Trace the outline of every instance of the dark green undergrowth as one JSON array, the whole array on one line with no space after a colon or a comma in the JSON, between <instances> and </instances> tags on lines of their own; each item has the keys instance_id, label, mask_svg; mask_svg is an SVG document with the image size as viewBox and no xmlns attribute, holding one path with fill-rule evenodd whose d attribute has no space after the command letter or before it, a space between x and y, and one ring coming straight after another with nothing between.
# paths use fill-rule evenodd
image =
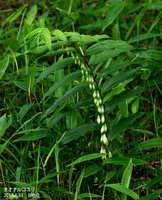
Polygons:
<instances>
[{"instance_id":1,"label":"dark green undergrowth","mask_svg":"<svg viewBox=\"0 0 162 200\"><path fill-rule=\"evenodd\" d=\"M161 169L162 138L161 121L162 117L160 103L162 93L161 88L162 73L161 28L162 4L160 0L133 1L111 0L107 1L101 0L91 0L85 1L73 0L39 1L27 1L29 2L4 1L0 2L1 9L0 14L0 98L0 189L1 199L61 199L69 200L85 199L118 200L135 199L146 200L161 199L161 183L162 178Z\"/></svg>"}]
</instances>

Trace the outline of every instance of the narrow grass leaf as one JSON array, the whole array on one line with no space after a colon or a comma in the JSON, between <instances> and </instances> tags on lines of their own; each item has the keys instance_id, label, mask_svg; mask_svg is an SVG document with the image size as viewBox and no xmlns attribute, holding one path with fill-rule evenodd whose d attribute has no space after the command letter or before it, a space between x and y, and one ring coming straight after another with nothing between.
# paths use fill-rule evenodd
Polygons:
<instances>
[{"instance_id":1,"label":"narrow grass leaf","mask_svg":"<svg viewBox=\"0 0 162 200\"><path fill-rule=\"evenodd\" d=\"M74 200L77 200L78 198L78 196L82 182L82 181L84 177L84 173L85 169L83 169L81 173L77 182L75 195L74 198Z\"/></svg>"},{"instance_id":2,"label":"narrow grass leaf","mask_svg":"<svg viewBox=\"0 0 162 200\"><path fill-rule=\"evenodd\" d=\"M133 167L132 160L131 158L123 173L121 184L122 185L126 187L127 188L129 188L131 178ZM127 195L125 194L123 194L123 200L126 200L127 199Z\"/></svg>"},{"instance_id":3,"label":"narrow grass leaf","mask_svg":"<svg viewBox=\"0 0 162 200\"><path fill-rule=\"evenodd\" d=\"M134 43L148 39L153 38L160 36L159 34L155 33L144 33L146 34L142 34L131 38L128 42L129 44Z\"/></svg>"},{"instance_id":4,"label":"narrow grass leaf","mask_svg":"<svg viewBox=\"0 0 162 200\"><path fill-rule=\"evenodd\" d=\"M94 164L92 165L91 165L85 169L84 177L88 177L95 174L99 171L101 170L101 166L99 166L95 164Z\"/></svg>"}]
</instances>

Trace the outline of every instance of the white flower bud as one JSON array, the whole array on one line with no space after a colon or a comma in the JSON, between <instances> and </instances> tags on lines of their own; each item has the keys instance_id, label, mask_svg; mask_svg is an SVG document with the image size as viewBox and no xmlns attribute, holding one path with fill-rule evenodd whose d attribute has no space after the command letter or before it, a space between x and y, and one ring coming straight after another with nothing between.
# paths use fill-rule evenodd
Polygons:
<instances>
[{"instance_id":1,"label":"white flower bud","mask_svg":"<svg viewBox=\"0 0 162 200\"><path fill-rule=\"evenodd\" d=\"M96 105L97 108L99 106L99 102L97 98Z\"/></svg>"},{"instance_id":2,"label":"white flower bud","mask_svg":"<svg viewBox=\"0 0 162 200\"><path fill-rule=\"evenodd\" d=\"M101 113L104 113L104 108L105 107L101 106Z\"/></svg>"},{"instance_id":3,"label":"white flower bud","mask_svg":"<svg viewBox=\"0 0 162 200\"><path fill-rule=\"evenodd\" d=\"M85 66L83 62L81 64L81 69L84 69L85 71Z\"/></svg>"},{"instance_id":4,"label":"white flower bud","mask_svg":"<svg viewBox=\"0 0 162 200\"><path fill-rule=\"evenodd\" d=\"M98 98L100 99L98 100L100 105L102 102L101 98Z\"/></svg>"},{"instance_id":5,"label":"white flower bud","mask_svg":"<svg viewBox=\"0 0 162 200\"><path fill-rule=\"evenodd\" d=\"M93 90L95 90L95 84L93 82Z\"/></svg>"},{"instance_id":6,"label":"white flower bud","mask_svg":"<svg viewBox=\"0 0 162 200\"><path fill-rule=\"evenodd\" d=\"M112 156L111 152L109 150L108 155L110 159Z\"/></svg>"},{"instance_id":7,"label":"white flower bud","mask_svg":"<svg viewBox=\"0 0 162 200\"><path fill-rule=\"evenodd\" d=\"M97 99L95 97L94 101L95 105L97 103Z\"/></svg>"},{"instance_id":8,"label":"white flower bud","mask_svg":"<svg viewBox=\"0 0 162 200\"><path fill-rule=\"evenodd\" d=\"M97 93L97 98L100 98L100 95L98 90Z\"/></svg>"},{"instance_id":9,"label":"white flower bud","mask_svg":"<svg viewBox=\"0 0 162 200\"><path fill-rule=\"evenodd\" d=\"M104 131L107 132L107 126L108 125L104 124Z\"/></svg>"},{"instance_id":10,"label":"white flower bud","mask_svg":"<svg viewBox=\"0 0 162 200\"><path fill-rule=\"evenodd\" d=\"M84 70L82 68L81 73L82 71L82 75L84 75Z\"/></svg>"},{"instance_id":11,"label":"white flower bud","mask_svg":"<svg viewBox=\"0 0 162 200\"><path fill-rule=\"evenodd\" d=\"M86 80L88 83L89 79L86 75Z\"/></svg>"},{"instance_id":12,"label":"white flower bud","mask_svg":"<svg viewBox=\"0 0 162 200\"><path fill-rule=\"evenodd\" d=\"M97 123L100 124L100 120L101 122L100 117L99 115L98 115L97 119Z\"/></svg>"},{"instance_id":13,"label":"white flower bud","mask_svg":"<svg viewBox=\"0 0 162 200\"><path fill-rule=\"evenodd\" d=\"M92 84L90 82L89 87L91 90L92 88Z\"/></svg>"},{"instance_id":14,"label":"white flower bud","mask_svg":"<svg viewBox=\"0 0 162 200\"><path fill-rule=\"evenodd\" d=\"M101 148L100 153L106 153L106 151L101 145Z\"/></svg>"},{"instance_id":15,"label":"white flower bud","mask_svg":"<svg viewBox=\"0 0 162 200\"><path fill-rule=\"evenodd\" d=\"M81 63L81 62L78 58L78 64L80 67Z\"/></svg>"},{"instance_id":16,"label":"white flower bud","mask_svg":"<svg viewBox=\"0 0 162 200\"><path fill-rule=\"evenodd\" d=\"M105 117L106 116L102 115L101 120L102 123L106 122L105 121Z\"/></svg>"},{"instance_id":17,"label":"white flower bud","mask_svg":"<svg viewBox=\"0 0 162 200\"><path fill-rule=\"evenodd\" d=\"M104 133L101 137L101 143L102 141L104 145L108 146L108 140L105 134Z\"/></svg>"},{"instance_id":18,"label":"white flower bud","mask_svg":"<svg viewBox=\"0 0 162 200\"><path fill-rule=\"evenodd\" d=\"M96 91L94 91L93 94L93 98L96 98Z\"/></svg>"},{"instance_id":19,"label":"white flower bud","mask_svg":"<svg viewBox=\"0 0 162 200\"><path fill-rule=\"evenodd\" d=\"M104 133L104 125L102 125L101 130L101 134Z\"/></svg>"}]
</instances>

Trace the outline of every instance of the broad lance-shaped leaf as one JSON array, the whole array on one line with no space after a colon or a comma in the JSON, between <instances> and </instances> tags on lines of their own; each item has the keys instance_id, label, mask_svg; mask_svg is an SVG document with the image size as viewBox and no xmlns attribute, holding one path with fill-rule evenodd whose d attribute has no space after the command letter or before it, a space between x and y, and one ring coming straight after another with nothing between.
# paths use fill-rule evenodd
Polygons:
<instances>
[{"instance_id":1,"label":"broad lance-shaped leaf","mask_svg":"<svg viewBox=\"0 0 162 200\"><path fill-rule=\"evenodd\" d=\"M103 31L109 26L113 23L113 22L118 16L122 11L124 9L125 5L126 4L121 1L117 1L119 2L114 3L111 8L106 15L106 17L104 21L103 22Z\"/></svg>"},{"instance_id":2,"label":"broad lance-shaped leaf","mask_svg":"<svg viewBox=\"0 0 162 200\"><path fill-rule=\"evenodd\" d=\"M118 104L123 102L127 99L131 97L139 94L145 91L146 89L144 87L140 87L134 90L128 91L124 91L119 94L115 95L110 99L112 100L109 100L105 107L105 110L108 111L109 111L115 108L115 106L119 105Z\"/></svg>"},{"instance_id":3,"label":"broad lance-shaped leaf","mask_svg":"<svg viewBox=\"0 0 162 200\"><path fill-rule=\"evenodd\" d=\"M20 120L20 122L23 118L25 116L32 106L32 104L25 104L21 109L18 114L17 117L18 115L18 120Z\"/></svg>"},{"instance_id":4,"label":"broad lance-shaped leaf","mask_svg":"<svg viewBox=\"0 0 162 200\"><path fill-rule=\"evenodd\" d=\"M55 63L51 66L46 69L45 68L45 72L44 70L36 81L36 83L37 83L42 80L42 79L47 77L50 73L56 70L58 70L62 68L67 67L73 64L74 62L75 61L71 58L64 58L64 59L59 61Z\"/></svg>"},{"instance_id":5,"label":"broad lance-shaped leaf","mask_svg":"<svg viewBox=\"0 0 162 200\"><path fill-rule=\"evenodd\" d=\"M96 52L99 53L106 50L106 49L109 50L111 49L112 52L113 48L124 50L128 51L129 50L133 49L133 46L132 46L126 42L121 40L105 40L103 41L93 45L90 47L85 51L85 55L88 55L89 56L96 53Z\"/></svg>"},{"instance_id":6,"label":"broad lance-shaped leaf","mask_svg":"<svg viewBox=\"0 0 162 200\"><path fill-rule=\"evenodd\" d=\"M131 178L133 166L132 162L132 158L131 158L128 164L123 173L122 180L121 184L127 188L129 188ZM125 194L123 194L123 200L126 200L127 199L127 195Z\"/></svg>"},{"instance_id":7,"label":"broad lance-shaped leaf","mask_svg":"<svg viewBox=\"0 0 162 200\"><path fill-rule=\"evenodd\" d=\"M105 187L109 187L118 191L131 197L136 200L139 199L139 196L133 191L127 188L126 187L119 184L106 184Z\"/></svg>"},{"instance_id":8,"label":"broad lance-shaped leaf","mask_svg":"<svg viewBox=\"0 0 162 200\"><path fill-rule=\"evenodd\" d=\"M64 102L70 97L80 91L83 90L87 89L89 85L88 83L84 83L84 84L77 85L71 89L66 92L63 96L58 99L53 103L52 107L49 108L41 118L42 119L51 113L55 111L56 107L63 103Z\"/></svg>"},{"instance_id":9,"label":"broad lance-shaped leaf","mask_svg":"<svg viewBox=\"0 0 162 200\"><path fill-rule=\"evenodd\" d=\"M51 35L48 29L49 28L43 28L42 31L44 38L45 43L51 52Z\"/></svg>"},{"instance_id":10,"label":"broad lance-shaped leaf","mask_svg":"<svg viewBox=\"0 0 162 200\"><path fill-rule=\"evenodd\" d=\"M162 189L158 189L160 190L156 190L156 191L149 194L143 197L140 197L140 200L157 200L160 196L162 192Z\"/></svg>"},{"instance_id":11,"label":"broad lance-shaped leaf","mask_svg":"<svg viewBox=\"0 0 162 200\"><path fill-rule=\"evenodd\" d=\"M102 94L103 93L107 92L111 89L116 86L120 83L126 80L126 79L130 79L129 78L134 76L135 74L139 69L140 68L135 68L137 69L132 69L128 71L123 71L116 75L115 75L111 78L105 82L101 89Z\"/></svg>"},{"instance_id":12,"label":"broad lance-shaped leaf","mask_svg":"<svg viewBox=\"0 0 162 200\"><path fill-rule=\"evenodd\" d=\"M36 5L32 6L32 7L28 13L27 12L26 19L26 23L29 25L31 25L35 18L37 11L37 5Z\"/></svg>"},{"instance_id":13,"label":"broad lance-shaped leaf","mask_svg":"<svg viewBox=\"0 0 162 200\"><path fill-rule=\"evenodd\" d=\"M132 123L133 125L133 122L144 114L143 112L139 112L137 113L136 113L132 115L127 118L122 118L118 123L113 126L109 135L108 134L108 139L111 140L116 139L114 138L118 137L119 134L127 129L129 125L130 126Z\"/></svg>"},{"instance_id":14,"label":"broad lance-shaped leaf","mask_svg":"<svg viewBox=\"0 0 162 200\"><path fill-rule=\"evenodd\" d=\"M128 42L129 44L141 41L151 38L154 38L160 36L160 34L154 33L144 33L146 34L142 34L131 38Z\"/></svg>"},{"instance_id":15,"label":"broad lance-shaped leaf","mask_svg":"<svg viewBox=\"0 0 162 200\"><path fill-rule=\"evenodd\" d=\"M53 31L52 34L57 36L58 39L65 41L67 41L66 35L60 30L57 29Z\"/></svg>"},{"instance_id":16,"label":"broad lance-shaped leaf","mask_svg":"<svg viewBox=\"0 0 162 200\"><path fill-rule=\"evenodd\" d=\"M67 144L73 141L78 139L79 138L85 135L90 132L91 132L95 130L99 130L100 128L97 124L93 123L88 123L90 124L83 124L79 125L73 129L67 131L65 135L61 141L61 144Z\"/></svg>"},{"instance_id":17,"label":"broad lance-shaped leaf","mask_svg":"<svg viewBox=\"0 0 162 200\"><path fill-rule=\"evenodd\" d=\"M98 74L97 78L105 77L110 74L114 74L113 73L118 71L118 70L122 69L122 70L126 68L126 67L132 65L133 64L135 64L130 61L125 61L124 62L116 63L112 63L109 68L108 66L106 69L100 70L102 71Z\"/></svg>"},{"instance_id":18,"label":"broad lance-shaped leaf","mask_svg":"<svg viewBox=\"0 0 162 200\"><path fill-rule=\"evenodd\" d=\"M9 58L8 57L4 58L4 59L0 61L0 80L2 78L8 66L9 62Z\"/></svg>"},{"instance_id":19,"label":"broad lance-shaped leaf","mask_svg":"<svg viewBox=\"0 0 162 200\"><path fill-rule=\"evenodd\" d=\"M105 62L110 58L116 57L117 56L121 53L126 51L128 50L115 49L111 50L113 49L110 49L106 50L102 51L104 52L99 53L95 56L93 57L89 64L92 65L96 65L100 63Z\"/></svg>"},{"instance_id":20,"label":"broad lance-shaped leaf","mask_svg":"<svg viewBox=\"0 0 162 200\"><path fill-rule=\"evenodd\" d=\"M146 149L157 148L155 147L162 148L162 138L152 138L154 139L150 139L140 143L133 149L132 148L132 152L141 151Z\"/></svg>"},{"instance_id":21,"label":"broad lance-shaped leaf","mask_svg":"<svg viewBox=\"0 0 162 200\"><path fill-rule=\"evenodd\" d=\"M75 165L80 163L83 162L95 159L100 158L102 158L100 157L107 155L104 153L93 153L95 154L91 154L83 156L79 158L70 164L65 167L67 167Z\"/></svg>"},{"instance_id":22,"label":"broad lance-shaped leaf","mask_svg":"<svg viewBox=\"0 0 162 200\"><path fill-rule=\"evenodd\" d=\"M70 110L74 110L80 107L83 107L89 105L92 101L93 103L93 98L89 98L89 99L82 101L81 101L77 103L71 104L67 106L60 112L59 113L57 117L52 120L50 124L50 128L54 127L59 120L60 120L69 113L72 111Z\"/></svg>"},{"instance_id":23,"label":"broad lance-shaped leaf","mask_svg":"<svg viewBox=\"0 0 162 200\"><path fill-rule=\"evenodd\" d=\"M78 78L82 75L80 70L78 71L77 71L73 73L71 73L64 77L64 78L57 82L51 87L49 89L44 95L42 101L41 99L41 103L46 97L51 95L56 89L61 87L66 83L70 81L74 80Z\"/></svg>"},{"instance_id":24,"label":"broad lance-shaped leaf","mask_svg":"<svg viewBox=\"0 0 162 200\"><path fill-rule=\"evenodd\" d=\"M115 157L108 158L105 160L103 164L107 164L111 163L109 164L124 165L128 165L130 160L130 158L128 157L121 157L113 156ZM132 164L135 165L143 165L149 163L144 160L133 158L132 159Z\"/></svg>"},{"instance_id":25,"label":"broad lance-shaped leaf","mask_svg":"<svg viewBox=\"0 0 162 200\"><path fill-rule=\"evenodd\" d=\"M4 114L0 119L0 138L3 136L6 130L6 114Z\"/></svg>"}]
</instances>

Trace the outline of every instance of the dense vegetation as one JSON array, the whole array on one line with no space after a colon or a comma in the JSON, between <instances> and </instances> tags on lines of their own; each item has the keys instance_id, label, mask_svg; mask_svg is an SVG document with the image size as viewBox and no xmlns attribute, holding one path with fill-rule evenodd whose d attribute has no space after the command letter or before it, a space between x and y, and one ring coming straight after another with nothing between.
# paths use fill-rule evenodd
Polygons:
<instances>
[{"instance_id":1,"label":"dense vegetation","mask_svg":"<svg viewBox=\"0 0 162 200\"><path fill-rule=\"evenodd\" d=\"M76 199L86 199L117 200L136 199L145 200L162 199L160 186L162 182L161 165L162 141L160 100L162 93L160 86L162 80L161 73L162 62L161 41L162 35L161 28L162 4L160 0L147 0L143 1L125 0L82 0L62 0L32 1L28 1L28 5L23 2L9 1L0 2L1 9L0 14L0 119L0 189L1 199L28 199L31 191L37 196L29 199ZM18 191L18 189L26 188L21 196L22 191ZM9 188L17 188L7 192Z\"/></svg>"}]
</instances>

